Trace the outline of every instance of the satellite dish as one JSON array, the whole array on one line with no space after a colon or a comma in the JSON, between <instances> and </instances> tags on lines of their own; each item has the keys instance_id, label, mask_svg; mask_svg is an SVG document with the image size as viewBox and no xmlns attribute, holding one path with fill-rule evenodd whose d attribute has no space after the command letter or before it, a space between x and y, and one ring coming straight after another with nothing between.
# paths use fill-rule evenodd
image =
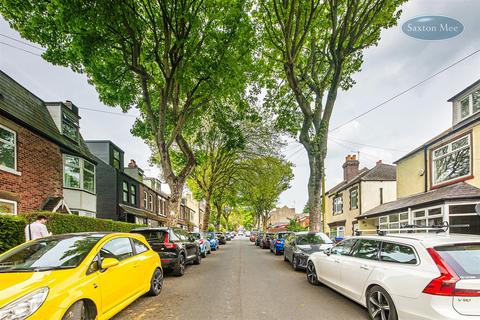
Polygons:
<instances>
[{"instance_id":1,"label":"satellite dish","mask_svg":"<svg viewBox=\"0 0 480 320\"><path fill-rule=\"evenodd\" d=\"M480 216L480 203L478 203L475 207L475 212L478 213L476 214Z\"/></svg>"}]
</instances>

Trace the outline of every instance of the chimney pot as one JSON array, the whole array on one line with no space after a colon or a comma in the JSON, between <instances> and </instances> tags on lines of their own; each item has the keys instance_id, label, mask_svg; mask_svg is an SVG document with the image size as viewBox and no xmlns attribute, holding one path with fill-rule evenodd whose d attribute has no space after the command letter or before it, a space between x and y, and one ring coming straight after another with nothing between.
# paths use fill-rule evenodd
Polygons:
<instances>
[{"instance_id":1,"label":"chimney pot","mask_svg":"<svg viewBox=\"0 0 480 320\"><path fill-rule=\"evenodd\" d=\"M376 165L378 165L382 164L382 160L378 160L376 163Z\"/></svg>"}]
</instances>

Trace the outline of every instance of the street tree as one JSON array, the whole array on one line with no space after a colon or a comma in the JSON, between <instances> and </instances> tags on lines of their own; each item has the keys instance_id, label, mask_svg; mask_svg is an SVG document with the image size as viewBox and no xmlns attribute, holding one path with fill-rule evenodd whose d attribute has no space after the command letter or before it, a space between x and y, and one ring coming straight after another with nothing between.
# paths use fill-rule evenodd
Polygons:
<instances>
[{"instance_id":1,"label":"street tree","mask_svg":"<svg viewBox=\"0 0 480 320\"><path fill-rule=\"evenodd\" d=\"M297 138L307 152L310 172L308 184L308 203L311 231L320 230L321 212L322 176L324 176L324 163L327 152L327 143L330 119L336 102L338 90L346 90L353 86L355 82L352 77L361 67L363 60L362 50L378 44L382 29L390 27L396 24L401 11L397 8L407 0L260 0L256 15L263 47L263 56L265 60L266 80L264 84L267 91L266 101L277 115L277 126Z\"/></svg>"},{"instance_id":2,"label":"street tree","mask_svg":"<svg viewBox=\"0 0 480 320\"><path fill-rule=\"evenodd\" d=\"M250 10L248 0L167 0L163 1L139 0L4 0L0 2L0 13L21 36L46 48L42 55L45 60L57 65L67 66L78 72L86 74L89 82L95 86L101 101L110 106L119 107L125 112L132 108L139 109L141 116L137 118L133 133L152 143L159 155L162 173L171 190L170 212L175 214L170 216L172 225L179 211L182 192L187 178L194 168L196 159L188 138L189 132L199 121L212 102L240 98L244 95L252 70L252 50L255 46L250 16L246 13ZM171 151L181 152L187 160L182 168L174 170L171 157Z\"/></svg>"},{"instance_id":3,"label":"street tree","mask_svg":"<svg viewBox=\"0 0 480 320\"><path fill-rule=\"evenodd\" d=\"M242 174L239 186L239 194L244 206L251 209L256 217L256 221L261 224L263 229L266 229L269 217L269 213L276 205L281 193L288 189L293 178L292 164L279 157L271 157L265 157L257 158L245 161L244 166L245 174Z\"/></svg>"}]
</instances>

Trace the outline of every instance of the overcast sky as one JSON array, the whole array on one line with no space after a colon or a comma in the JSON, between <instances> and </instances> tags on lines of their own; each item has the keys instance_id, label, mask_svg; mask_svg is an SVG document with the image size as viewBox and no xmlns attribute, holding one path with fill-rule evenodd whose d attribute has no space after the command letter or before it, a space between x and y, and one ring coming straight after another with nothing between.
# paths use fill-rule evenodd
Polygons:
<instances>
[{"instance_id":1,"label":"overcast sky","mask_svg":"<svg viewBox=\"0 0 480 320\"><path fill-rule=\"evenodd\" d=\"M331 128L335 128L353 117L386 100L480 48L480 18L480 0L412 0L405 5L398 26L385 31L378 46L366 50L364 55L365 61L361 72L355 75L356 86L347 92L340 92L332 117ZM328 148L326 188L332 187L343 179L342 166L345 155L359 152L361 167L372 167L380 159L387 163L391 163L430 138L451 126L451 106L446 100L480 78L480 52L376 110L332 132ZM59 101L70 100L80 108L82 136L88 140L111 140L125 151L125 160L135 159L148 175L157 176L159 171L149 165L150 150L142 140L131 135L130 129L138 112L134 110L126 114L117 115L92 111L85 108L111 112L121 112L101 104L94 88L88 84L85 76L77 74L69 69L51 65L40 57L9 47L6 43L33 52L42 53L36 49L11 40L4 36L22 39L0 16L0 69L45 101ZM427 15L442 15L456 19L462 23L465 29L461 35L447 40L429 41L413 39L404 34L401 29L403 23L412 18ZM306 153L298 143L291 143L285 150L286 157L295 164L294 172L295 178L290 189L282 194L278 205L296 206L297 211L301 211L307 199L308 163Z\"/></svg>"}]
</instances>

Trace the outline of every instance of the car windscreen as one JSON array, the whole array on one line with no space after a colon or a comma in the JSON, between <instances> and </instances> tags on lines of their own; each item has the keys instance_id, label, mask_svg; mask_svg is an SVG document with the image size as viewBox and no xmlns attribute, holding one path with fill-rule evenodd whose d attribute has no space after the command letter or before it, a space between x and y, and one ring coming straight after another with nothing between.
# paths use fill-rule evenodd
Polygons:
<instances>
[{"instance_id":1,"label":"car windscreen","mask_svg":"<svg viewBox=\"0 0 480 320\"><path fill-rule=\"evenodd\" d=\"M138 233L144 236L147 240L148 241L155 241L164 242L167 235L167 231L165 230L135 230L134 233Z\"/></svg>"},{"instance_id":2,"label":"car windscreen","mask_svg":"<svg viewBox=\"0 0 480 320\"><path fill-rule=\"evenodd\" d=\"M296 242L297 245L319 244L331 244L332 242L325 234L321 233L313 233L309 234L305 234L297 235Z\"/></svg>"},{"instance_id":3,"label":"car windscreen","mask_svg":"<svg viewBox=\"0 0 480 320\"><path fill-rule=\"evenodd\" d=\"M78 266L92 249L95 245L104 235L94 235L84 236L80 235L69 237L51 237L39 239L29 242L1 256L0 257L0 272L35 271L43 271L55 269L65 269L74 268Z\"/></svg>"},{"instance_id":4,"label":"car windscreen","mask_svg":"<svg viewBox=\"0 0 480 320\"><path fill-rule=\"evenodd\" d=\"M190 233L190 234L194 239L199 240L202 238L201 234L199 233Z\"/></svg>"},{"instance_id":5,"label":"car windscreen","mask_svg":"<svg viewBox=\"0 0 480 320\"><path fill-rule=\"evenodd\" d=\"M458 244L445 246L435 247L435 249L442 258L457 274L462 279L480 279L480 243L474 243L470 244Z\"/></svg>"},{"instance_id":6,"label":"car windscreen","mask_svg":"<svg viewBox=\"0 0 480 320\"><path fill-rule=\"evenodd\" d=\"M207 239L215 239L215 234L211 233L208 233L205 235Z\"/></svg>"},{"instance_id":7,"label":"car windscreen","mask_svg":"<svg viewBox=\"0 0 480 320\"><path fill-rule=\"evenodd\" d=\"M285 239L288 235L288 233L279 233L278 235L277 233L277 238L280 239Z\"/></svg>"}]
</instances>

